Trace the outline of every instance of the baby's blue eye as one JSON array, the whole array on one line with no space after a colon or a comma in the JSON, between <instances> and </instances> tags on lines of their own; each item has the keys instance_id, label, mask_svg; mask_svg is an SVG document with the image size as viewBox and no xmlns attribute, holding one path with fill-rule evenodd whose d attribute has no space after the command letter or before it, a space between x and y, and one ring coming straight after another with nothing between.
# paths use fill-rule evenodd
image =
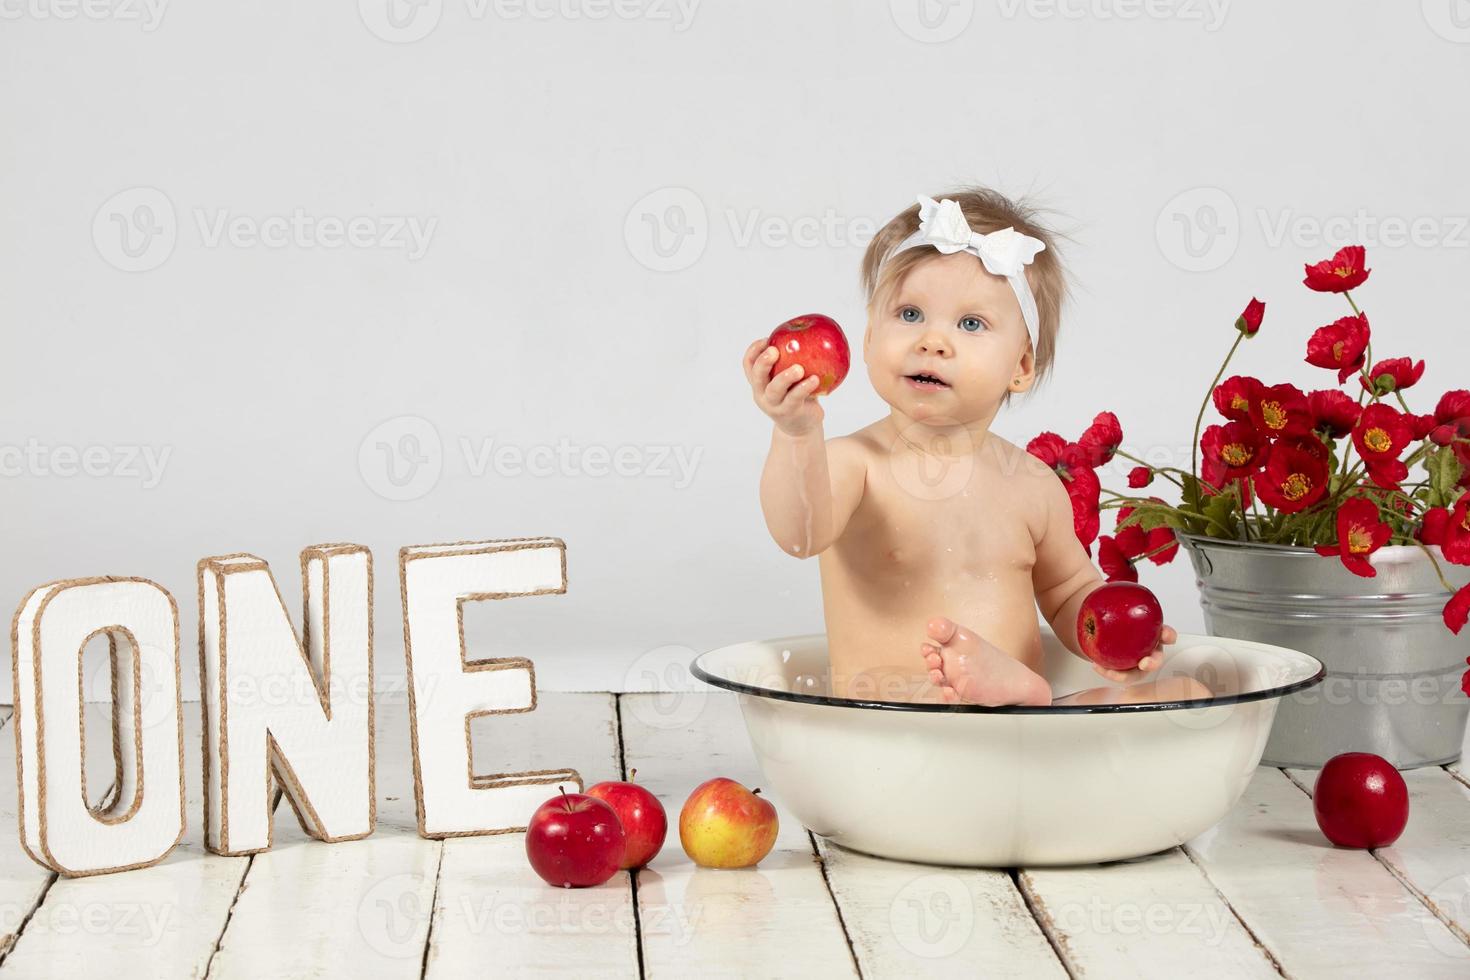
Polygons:
<instances>
[{"instance_id":1,"label":"baby's blue eye","mask_svg":"<svg viewBox=\"0 0 1470 980\"><path fill-rule=\"evenodd\" d=\"M968 316L963 318L959 322L960 328L968 332L977 332L985 328L984 321L977 317L973 316Z\"/></svg>"},{"instance_id":2,"label":"baby's blue eye","mask_svg":"<svg viewBox=\"0 0 1470 980\"><path fill-rule=\"evenodd\" d=\"M901 310L899 315L904 322L913 323L921 322L923 318L922 312L912 306L908 306Z\"/></svg>"}]
</instances>

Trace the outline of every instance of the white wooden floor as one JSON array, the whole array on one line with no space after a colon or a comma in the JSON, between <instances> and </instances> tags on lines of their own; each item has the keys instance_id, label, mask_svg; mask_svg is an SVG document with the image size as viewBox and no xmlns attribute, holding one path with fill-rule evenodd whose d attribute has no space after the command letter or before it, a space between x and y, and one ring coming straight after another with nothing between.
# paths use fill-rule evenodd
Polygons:
<instances>
[{"instance_id":1,"label":"white wooden floor","mask_svg":"<svg viewBox=\"0 0 1470 980\"><path fill-rule=\"evenodd\" d=\"M564 974L580 977L800 976L1211 977L1470 977L1470 782L1453 768L1410 771L1412 819L1397 845L1375 853L1334 849L1316 831L1309 793L1316 773L1262 768L1228 819L1184 847L1149 858L1097 867L1000 871L932 867L873 859L815 839L783 808L777 848L755 870L696 869L681 851L676 830L650 868L593 889L553 890L529 870L522 833L434 842L415 835L406 710L400 702L379 701L379 830L368 840L328 845L306 839L287 806L278 808L275 848L252 858L211 857L200 848L198 711L189 709L189 830L184 844L159 866L128 873L74 880L57 879L24 856L15 831L15 781L0 776L0 817L9 824L0 851L0 975L32 977L441 977ZM675 820L687 791L714 774L761 783L736 704L728 694L573 694L542 691L538 711L477 722L478 769L577 767L589 784L637 770ZM0 773L13 766L13 738L0 731Z\"/></svg>"}]
</instances>

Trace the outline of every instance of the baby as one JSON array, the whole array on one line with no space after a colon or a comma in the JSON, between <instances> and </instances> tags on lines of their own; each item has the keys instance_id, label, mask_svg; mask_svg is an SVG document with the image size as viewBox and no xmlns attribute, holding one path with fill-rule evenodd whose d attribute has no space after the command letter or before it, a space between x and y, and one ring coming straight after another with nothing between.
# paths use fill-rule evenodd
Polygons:
<instances>
[{"instance_id":1,"label":"baby","mask_svg":"<svg viewBox=\"0 0 1470 980\"><path fill-rule=\"evenodd\" d=\"M885 224L867 248L861 272L869 306L861 352L870 380L891 411L853 434L825 440L822 408L812 393L821 380L797 365L770 376L778 351L761 338L747 348L743 364L756 402L775 424L759 490L768 530L784 551L800 558L819 555L833 694L839 697L1010 705L1090 704L1180 700L1211 696L1206 687L1189 677L1144 680L1163 663L1159 648L1129 671L1094 668L1123 687L1100 686L1056 698L1043 676L1037 606L1065 647L1081 657L1075 623L1081 602L1103 582L1075 534L1068 494L1052 469L991 431L992 420L1012 394L1027 391L1046 373L1052 360L1065 284L1051 235L1031 212L990 190L973 189L911 207ZM1177 634L1165 626L1163 643L1173 643Z\"/></svg>"}]
</instances>

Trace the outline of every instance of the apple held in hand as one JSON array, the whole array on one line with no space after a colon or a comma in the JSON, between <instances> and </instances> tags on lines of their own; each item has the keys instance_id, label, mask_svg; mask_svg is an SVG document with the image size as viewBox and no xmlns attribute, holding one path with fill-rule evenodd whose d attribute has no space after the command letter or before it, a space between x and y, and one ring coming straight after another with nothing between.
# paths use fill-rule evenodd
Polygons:
<instances>
[{"instance_id":1,"label":"apple held in hand","mask_svg":"<svg viewBox=\"0 0 1470 980\"><path fill-rule=\"evenodd\" d=\"M602 884L622 868L626 847L624 830L614 809L605 801L580 793L567 794L563 789L560 795L544 802L533 814L526 831L526 852L533 869L548 883L558 887L584 887Z\"/></svg>"},{"instance_id":2,"label":"apple held in hand","mask_svg":"<svg viewBox=\"0 0 1470 980\"><path fill-rule=\"evenodd\" d=\"M1402 833L1408 820L1409 802L1406 784L1400 773L1382 757L1371 753L1350 752L1336 755L1324 765L1318 776L1313 793L1313 806L1318 826L1329 840L1340 846L1355 848L1376 848L1392 844Z\"/></svg>"},{"instance_id":3,"label":"apple held in hand","mask_svg":"<svg viewBox=\"0 0 1470 980\"><path fill-rule=\"evenodd\" d=\"M697 786L686 800L681 812L679 826L681 844L688 855L697 865L713 868L740 868L754 866L771 851L780 824L774 806L759 795L759 789L749 791L739 782L723 777L716 777Z\"/></svg>"},{"instance_id":4,"label":"apple held in hand","mask_svg":"<svg viewBox=\"0 0 1470 980\"><path fill-rule=\"evenodd\" d=\"M1077 625L1079 645L1086 656L1103 667L1118 670L1131 670L1158 646L1162 638L1163 618L1160 604L1150 589L1136 583L1116 582L1100 586L1086 596L1079 610Z\"/></svg>"},{"instance_id":5,"label":"apple held in hand","mask_svg":"<svg viewBox=\"0 0 1470 980\"><path fill-rule=\"evenodd\" d=\"M804 370L803 379L817 374L822 379L812 394L819 395L830 393L845 379L850 365L850 354L847 341L839 325L829 317L819 314L809 314L791 319L777 327L769 337L768 343L778 348L777 359L771 370L772 377L794 364L800 364Z\"/></svg>"},{"instance_id":6,"label":"apple held in hand","mask_svg":"<svg viewBox=\"0 0 1470 980\"><path fill-rule=\"evenodd\" d=\"M603 781L586 789L586 795L603 800L616 812L625 834L626 852L621 867L626 870L643 867L660 851L666 838L667 828L666 812L658 799L649 790L631 781L637 775L635 769L630 772L630 781Z\"/></svg>"}]
</instances>

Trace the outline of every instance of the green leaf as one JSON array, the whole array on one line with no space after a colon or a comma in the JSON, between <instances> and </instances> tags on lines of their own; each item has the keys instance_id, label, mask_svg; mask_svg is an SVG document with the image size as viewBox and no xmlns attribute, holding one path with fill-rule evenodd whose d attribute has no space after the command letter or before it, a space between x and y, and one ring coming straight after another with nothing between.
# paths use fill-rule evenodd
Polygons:
<instances>
[{"instance_id":1,"label":"green leaf","mask_svg":"<svg viewBox=\"0 0 1470 980\"><path fill-rule=\"evenodd\" d=\"M1451 446L1445 446L1426 456L1425 467L1429 478L1431 506L1445 506L1452 498L1463 472L1463 468Z\"/></svg>"},{"instance_id":2,"label":"green leaf","mask_svg":"<svg viewBox=\"0 0 1470 980\"><path fill-rule=\"evenodd\" d=\"M1223 538L1234 538L1238 536L1236 521L1237 498L1232 494L1224 493L1206 498L1202 513L1211 523L1202 522L1205 534L1212 537Z\"/></svg>"}]
</instances>

